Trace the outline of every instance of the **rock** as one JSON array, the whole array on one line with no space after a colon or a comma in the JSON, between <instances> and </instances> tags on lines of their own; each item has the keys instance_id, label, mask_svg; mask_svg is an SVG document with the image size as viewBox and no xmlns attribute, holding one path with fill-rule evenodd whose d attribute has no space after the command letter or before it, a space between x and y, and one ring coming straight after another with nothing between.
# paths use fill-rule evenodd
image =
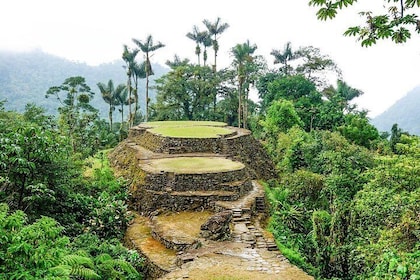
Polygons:
<instances>
[{"instance_id":1,"label":"rock","mask_svg":"<svg viewBox=\"0 0 420 280\"><path fill-rule=\"evenodd\" d=\"M221 241L225 240L230 239L231 232L230 227L230 223L232 219L232 214L233 214L231 210L227 210L225 211L219 212L209 218L205 223L201 225L201 229L200 236L206 239L217 241Z\"/></svg>"}]
</instances>

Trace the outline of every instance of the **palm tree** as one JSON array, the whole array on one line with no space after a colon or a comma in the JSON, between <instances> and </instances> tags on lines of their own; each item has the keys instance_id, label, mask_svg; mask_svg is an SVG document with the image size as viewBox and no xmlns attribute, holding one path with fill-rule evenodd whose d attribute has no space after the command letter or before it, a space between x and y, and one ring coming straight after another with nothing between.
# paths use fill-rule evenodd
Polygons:
<instances>
[{"instance_id":1,"label":"palm tree","mask_svg":"<svg viewBox=\"0 0 420 280\"><path fill-rule=\"evenodd\" d=\"M101 93L103 99L108 105L109 103L109 115L110 131L112 131L113 121L113 112L115 109L115 92L114 85L112 80L109 80L107 84L101 83L102 82L97 83L97 85Z\"/></svg>"},{"instance_id":2,"label":"palm tree","mask_svg":"<svg viewBox=\"0 0 420 280\"><path fill-rule=\"evenodd\" d=\"M212 46L212 40L210 35L207 31L203 31L202 33L202 37L203 37L202 43L204 47L203 56L203 65L206 66L207 59L208 57L207 52L207 48L211 46Z\"/></svg>"},{"instance_id":3,"label":"palm tree","mask_svg":"<svg viewBox=\"0 0 420 280\"><path fill-rule=\"evenodd\" d=\"M145 122L149 121L148 120L149 110L149 76L153 74L150 59L150 53L157 50L158 49L164 47L165 45L160 42L158 42L155 46L153 43L153 39L151 35L148 35L145 41L143 42L133 38L133 41L140 49L145 55L145 61L146 83L146 103Z\"/></svg>"},{"instance_id":4,"label":"palm tree","mask_svg":"<svg viewBox=\"0 0 420 280\"><path fill-rule=\"evenodd\" d=\"M207 19L203 20L204 25L206 26L210 35L210 36L214 36L212 41L213 45L214 53L214 62L213 71L216 72L216 67L217 53L219 49L218 39L218 35L224 32L229 26L227 23L221 23L221 19L218 17L214 23L213 23L208 20Z\"/></svg>"},{"instance_id":5,"label":"palm tree","mask_svg":"<svg viewBox=\"0 0 420 280\"><path fill-rule=\"evenodd\" d=\"M174 55L174 57L173 61L168 60L164 63L172 69L176 69L178 67L182 66L186 66L190 63L189 59L186 58L182 60L181 59L178 55Z\"/></svg>"},{"instance_id":6,"label":"palm tree","mask_svg":"<svg viewBox=\"0 0 420 280\"><path fill-rule=\"evenodd\" d=\"M354 98L361 96L364 92L361 90L354 88L350 86L345 82L341 80L337 80L337 87L335 88L331 85L323 90L322 93L328 100L332 102L336 102L339 107L341 113L347 112L351 112L355 106L350 103Z\"/></svg>"},{"instance_id":7,"label":"palm tree","mask_svg":"<svg viewBox=\"0 0 420 280\"><path fill-rule=\"evenodd\" d=\"M124 45L124 50L122 55L122 59L124 60L126 64L124 67L126 69L127 73L127 89L128 93L129 119L129 127L131 126L132 120L131 122L132 114L132 110L131 105L133 100L132 95L133 89L131 84L132 82L132 78L134 74L133 68L135 64L135 59L139 51L140 50L134 50L130 51L127 46L128 45Z\"/></svg>"},{"instance_id":8,"label":"palm tree","mask_svg":"<svg viewBox=\"0 0 420 280\"><path fill-rule=\"evenodd\" d=\"M199 66L200 64L200 59L201 51L200 44L202 41L202 31L201 33L196 25L193 26L193 31L186 34L187 37L192 40L196 42L195 54L197 55L198 63Z\"/></svg>"},{"instance_id":9,"label":"palm tree","mask_svg":"<svg viewBox=\"0 0 420 280\"><path fill-rule=\"evenodd\" d=\"M130 105L130 101L128 97L128 91L126 85L122 84L119 84L115 89L115 104L116 106L120 106L119 112L121 113L120 135L120 140L122 140L121 137L123 129L124 119L124 106L126 105Z\"/></svg>"},{"instance_id":10,"label":"palm tree","mask_svg":"<svg viewBox=\"0 0 420 280\"><path fill-rule=\"evenodd\" d=\"M274 64L278 64L279 63L285 66L280 70L286 75L288 75L291 69L291 67L289 64L290 61L295 59L298 58L294 52L292 50L290 41L289 43L288 41L284 47L283 51L273 49L271 53L270 54L274 56L275 60L274 59Z\"/></svg>"},{"instance_id":11,"label":"palm tree","mask_svg":"<svg viewBox=\"0 0 420 280\"><path fill-rule=\"evenodd\" d=\"M135 105L133 115L130 119L131 123L130 126L133 126L135 120L137 116L138 109L140 108L139 104L138 91L138 80L146 78L145 66L145 62L139 63L135 62L132 66L132 73L134 85L133 92Z\"/></svg>"},{"instance_id":12,"label":"palm tree","mask_svg":"<svg viewBox=\"0 0 420 280\"><path fill-rule=\"evenodd\" d=\"M245 43L241 44L237 44L231 51L234 57L234 63L237 69L238 81L238 127L241 127L241 118L243 118L243 127L246 128L247 110L248 97L244 93L244 85L247 79L248 72L247 69L247 64L252 63L253 59L252 55L258 47L255 45L250 45L249 40Z\"/></svg>"}]
</instances>

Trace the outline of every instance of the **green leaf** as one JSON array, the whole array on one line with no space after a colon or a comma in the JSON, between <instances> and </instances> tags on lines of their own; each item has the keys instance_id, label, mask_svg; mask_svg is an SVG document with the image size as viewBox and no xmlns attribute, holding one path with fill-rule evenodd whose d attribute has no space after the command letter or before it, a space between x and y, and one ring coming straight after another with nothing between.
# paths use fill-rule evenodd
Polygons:
<instances>
[{"instance_id":1,"label":"green leaf","mask_svg":"<svg viewBox=\"0 0 420 280\"><path fill-rule=\"evenodd\" d=\"M376 39L372 38L368 38L363 40L362 41L361 45L364 47L368 47L371 46L376 43Z\"/></svg>"},{"instance_id":2,"label":"green leaf","mask_svg":"<svg viewBox=\"0 0 420 280\"><path fill-rule=\"evenodd\" d=\"M93 270L82 266L75 266L77 267L73 267L71 271L71 275L83 277L85 279L98 279L102 278Z\"/></svg>"},{"instance_id":3,"label":"green leaf","mask_svg":"<svg viewBox=\"0 0 420 280\"><path fill-rule=\"evenodd\" d=\"M354 0L342 0L337 3L339 8L342 9L343 7L347 7L351 5L355 2L357 1Z\"/></svg>"},{"instance_id":4,"label":"green leaf","mask_svg":"<svg viewBox=\"0 0 420 280\"><path fill-rule=\"evenodd\" d=\"M415 6L420 7L420 0L405 0L405 6L408 8L413 8Z\"/></svg>"},{"instance_id":5,"label":"green leaf","mask_svg":"<svg viewBox=\"0 0 420 280\"><path fill-rule=\"evenodd\" d=\"M411 36L409 30L403 27L402 26L399 30L395 31L393 35L392 36L392 40L396 43L405 43Z\"/></svg>"},{"instance_id":6,"label":"green leaf","mask_svg":"<svg viewBox=\"0 0 420 280\"><path fill-rule=\"evenodd\" d=\"M58 265L60 266L56 266L49 269L49 271L53 276L64 277L69 277L71 273L72 267L68 265Z\"/></svg>"},{"instance_id":7,"label":"green leaf","mask_svg":"<svg viewBox=\"0 0 420 280\"><path fill-rule=\"evenodd\" d=\"M317 13L317 18L321 20L333 19L336 16L337 12L335 8L331 7L326 7L328 8L321 8Z\"/></svg>"},{"instance_id":8,"label":"green leaf","mask_svg":"<svg viewBox=\"0 0 420 280\"><path fill-rule=\"evenodd\" d=\"M360 27L358 26L353 26L355 27L351 27L347 29L344 33L345 36L355 36L359 34L360 32Z\"/></svg>"},{"instance_id":9,"label":"green leaf","mask_svg":"<svg viewBox=\"0 0 420 280\"><path fill-rule=\"evenodd\" d=\"M61 264L73 266L86 266L90 268L92 268L94 267L94 263L93 262L90 258L81 256L79 255L66 255L68 256L64 256L61 261Z\"/></svg>"},{"instance_id":10,"label":"green leaf","mask_svg":"<svg viewBox=\"0 0 420 280\"><path fill-rule=\"evenodd\" d=\"M326 4L326 0L311 0L310 2L309 0L309 5L312 6L321 6Z\"/></svg>"}]
</instances>

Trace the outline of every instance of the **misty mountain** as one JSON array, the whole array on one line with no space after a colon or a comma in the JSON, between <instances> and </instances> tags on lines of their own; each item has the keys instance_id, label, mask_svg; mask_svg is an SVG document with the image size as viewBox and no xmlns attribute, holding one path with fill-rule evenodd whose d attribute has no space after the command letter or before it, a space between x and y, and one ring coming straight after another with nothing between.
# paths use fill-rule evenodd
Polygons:
<instances>
[{"instance_id":1,"label":"misty mountain","mask_svg":"<svg viewBox=\"0 0 420 280\"><path fill-rule=\"evenodd\" d=\"M126 83L126 73L123 67L125 63L122 59L109 63L103 64L96 66L90 66L84 63L75 62L39 51L33 51L24 53L0 51L0 100L8 99L5 105L7 110L15 110L19 112L24 111L25 105L32 102L46 109L47 114L56 114L59 104L55 98L45 98L46 91L52 86L60 86L66 78L73 76L81 76L85 78L87 83L95 94L92 104L95 108L99 109L102 117L106 119L107 115L108 106L103 100L96 84L99 82L107 83L111 78L116 86L121 83ZM150 77L151 85L153 85L153 81L168 71L165 67L157 64L152 64L155 75ZM139 84L140 106L143 110L145 101L142 95L145 90L145 80L141 80ZM152 101L156 95L151 89L149 93Z\"/></svg>"},{"instance_id":2,"label":"misty mountain","mask_svg":"<svg viewBox=\"0 0 420 280\"><path fill-rule=\"evenodd\" d=\"M402 98L395 103L383 113L373 119L372 119L371 123L376 126L379 131L386 131L390 132L391 128L393 124L397 123L399 128L410 133L411 134L420 135L420 85L409 92Z\"/></svg>"}]
</instances>

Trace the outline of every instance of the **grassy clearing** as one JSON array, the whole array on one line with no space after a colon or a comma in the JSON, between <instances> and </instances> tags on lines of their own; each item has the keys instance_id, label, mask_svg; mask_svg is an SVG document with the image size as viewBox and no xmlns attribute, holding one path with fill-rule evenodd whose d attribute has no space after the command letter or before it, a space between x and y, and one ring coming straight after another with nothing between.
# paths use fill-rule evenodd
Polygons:
<instances>
[{"instance_id":1,"label":"grassy clearing","mask_svg":"<svg viewBox=\"0 0 420 280\"><path fill-rule=\"evenodd\" d=\"M235 162L224 158L214 157L181 157L177 158L169 158L157 159L150 162L149 166L154 169L158 171L162 171L189 174L195 173L218 172L237 170L244 168L243 164L239 162Z\"/></svg>"},{"instance_id":2,"label":"grassy clearing","mask_svg":"<svg viewBox=\"0 0 420 280\"><path fill-rule=\"evenodd\" d=\"M226 128L221 127L207 126L159 126L148 130L153 133L168 137L183 138L216 138L220 136L220 135L224 135L232 133L232 131Z\"/></svg>"},{"instance_id":3,"label":"grassy clearing","mask_svg":"<svg viewBox=\"0 0 420 280\"><path fill-rule=\"evenodd\" d=\"M206 121L158 121L154 122L150 122L141 124L146 127L150 127L149 131L153 133L159 134L163 136L169 137L182 138L216 138L220 136L232 133L230 129L224 128L228 125L222 122Z\"/></svg>"}]
</instances>

